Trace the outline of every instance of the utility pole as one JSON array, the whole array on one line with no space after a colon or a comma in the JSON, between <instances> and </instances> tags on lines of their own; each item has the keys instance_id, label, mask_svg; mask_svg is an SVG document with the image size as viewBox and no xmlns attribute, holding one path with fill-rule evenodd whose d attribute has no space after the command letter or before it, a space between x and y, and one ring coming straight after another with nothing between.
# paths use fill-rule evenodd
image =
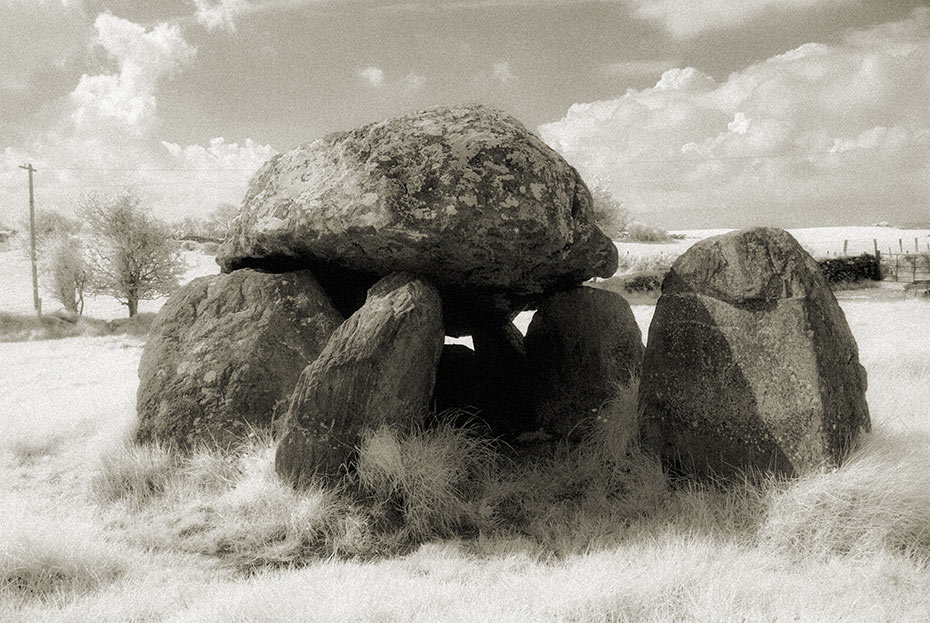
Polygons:
<instances>
[{"instance_id":1,"label":"utility pole","mask_svg":"<svg viewBox=\"0 0 930 623\"><path fill-rule=\"evenodd\" d=\"M29 162L27 165L22 165L19 167L28 171L29 189L30 230L30 246L31 264L34 304L37 316L41 316L41 300L38 293L38 286L36 256L35 210L34 203L33 175L36 171Z\"/></svg>"}]
</instances>

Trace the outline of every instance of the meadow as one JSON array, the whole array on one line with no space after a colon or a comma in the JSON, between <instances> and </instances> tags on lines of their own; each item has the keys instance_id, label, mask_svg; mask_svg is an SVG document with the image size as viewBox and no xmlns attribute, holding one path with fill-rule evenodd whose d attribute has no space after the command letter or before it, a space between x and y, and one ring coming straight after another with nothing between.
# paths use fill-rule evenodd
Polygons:
<instances>
[{"instance_id":1,"label":"meadow","mask_svg":"<svg viewBox=\"0 0 930 623\"><path fill-rule=\"evenodd\" d=\"M930 422L926 398L930 393L930 304L886 287L837 293L868 371L872 430L842 468L818 471L796 480L759 479L724 488L673 481L623 433L631 400L620 398L589 439L573 451L558 448L530 461L515 461L504 447L449 425L415 432L379 431L365 440L356 488L337 491L316 487L297 493L279 482L273 472L273 442L258 435L233 456L202 451L186 457L130 444L142 337L123 335L0 343L0 620L5 621L728 621L925 621L930 611ZM654 306L638 303L632 307L645 336ZM675 252L672 246L650 246L640 253Z\"/></svg>"}]
</instances>

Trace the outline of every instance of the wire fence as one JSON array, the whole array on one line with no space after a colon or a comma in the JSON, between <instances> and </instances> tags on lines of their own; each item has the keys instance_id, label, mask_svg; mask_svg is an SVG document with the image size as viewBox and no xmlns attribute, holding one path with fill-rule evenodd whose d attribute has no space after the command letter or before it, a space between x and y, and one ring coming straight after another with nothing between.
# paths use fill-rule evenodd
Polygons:
<instances>
[{"instance_id":1,"label":"wire fence","mask_svg":"<svg viewBox=\"0 0 930 623\"><path fill-rule=\"evenodd\" d=\"M881 240L875 239L843 240L842 249L826 255L836 257L854 257L865 253L878 257L885 281L906 282L916 282L930 280L930 236L914 237Z\"/></svg>"}]
</instances>

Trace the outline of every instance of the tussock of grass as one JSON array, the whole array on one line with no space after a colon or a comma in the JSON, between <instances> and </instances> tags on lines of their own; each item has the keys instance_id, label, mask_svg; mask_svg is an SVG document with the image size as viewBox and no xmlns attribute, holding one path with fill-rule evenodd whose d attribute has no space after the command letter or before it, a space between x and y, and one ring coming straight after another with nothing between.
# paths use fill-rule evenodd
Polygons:
<instances>
[{"instance_id":1,"label":"tussock of grass","mask_svg":"<svg viewBox=\"0 0 930 623\"><path fill-rule=\"evenodd\" d=\"M363 438L358 454L357 475L361 487L369 493L376 506L387 511L397 511L411 539L417 542L431 538L441 538L475 531L488 519L486 509L482 509L481 498L484 490L493 479L499 458L488 440L483 439L469 429L453 427L449 418L430 429L417 428L404 434L386 426L371 432Z\"/></svg>"},{"instance_id":2,"label":"tussock of grass","mask_svg":"<svg viewBox=\"0 0 930 623\"><path fill-rule=\"evenodd\" d=\"M123 502L136 505L141 504L161 495L178 468L178 461L165 449L157 445L143 446L126 443L102 457L100 467L91 479L91 492L94 497L104 502Z\"/></svg>"},{"instance_id":3,"label":"tussock of grass","mask_svg":"<svg viewBox=\"0 0 930 623\"><path fill-rule=\"evenodd\" d=\"M11 441L9 451L18 466L27 467L34 465L40 461L56 454L66 441L63 435L50 434L45 436L27 436Z\"/></svg>"},{"instance_id":4,"label":"tussock of grass","mask_svg":"<svg viewBox=\"0 0 930 623\"><path fill-rule=\"evenodd\" d=\"M261 452L248 454L240 459L240 472L229 487L213 489L219 496L202 496L190 515L185 508L180 517L185 518L176 534L185 550L218 556L234 568L248 570L260 567L288 566L336 556L348 558L366 554L372 545L365 515L352 507L339 493L315 485L297 492L277 477L273 467L273 448L267 447Z\"/></svg>"},{"instance_id":5,"label":"tussock of grass","mask_svg":"<svg viewBox=\"0 0 930 623\"><path fill-rule=\"evenodd\" d=\"M875 439L836 471L808 475L774 498L760 532L762 542L796 556L871 555L883 551L902 554L926 564L930 561L930 488L927 481L930 463L926 450L929 439L926 435L910 436L892 435Z\"/></svg>"},{"instance_id":6,"label":"tussock of grass","mask_svg":"<svg viewBox=\"0 0 930 623\"><path fill-rule=\"evenodd\" d=\"M278 478L273 467L274 447L269 439L255 440L229 455L205 449L184 455L158 446L124 446L104 460L92 481L91 492L96 499L109 507L111 524L128 528L132 540L147 548L215 556L227 566L239 571L250 572L258 568L307 564L319 559L333 556L350 557L367 555L374 546L370 538L367 515L352 505L343 493L314 486L297 492Z\"/></svg>"},{"instance_id":7,"label":"tussock of grass","mask_svg":"<svg viewBox=\"0 0 930 623\"><path fill-rule=\"evenodd\" d=\"M108 544L92 541L87 534L69 529L67 523L55 525L54 529L38 530L34 522L14 528L8 525L0 549L0 598L5 597L17 602L37 600L59 604L97 589L114 581L121 576L127 566L125 560L114 553Z\"/></svg>"}]
</instances>

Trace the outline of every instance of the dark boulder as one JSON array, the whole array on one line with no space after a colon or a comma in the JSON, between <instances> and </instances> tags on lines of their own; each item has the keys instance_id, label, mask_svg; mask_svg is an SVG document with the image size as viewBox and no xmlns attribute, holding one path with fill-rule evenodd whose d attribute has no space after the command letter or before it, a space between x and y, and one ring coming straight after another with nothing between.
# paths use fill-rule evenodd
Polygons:
<instances>
[{"instance_id":1,"label":"dark boulder","mask_svg":"<svg viewBox=\"0 0 930 623\"><path fill-rule=\"evenodd\" d=\"M605 403L621 392L635 394L640 379L644 350L642 335L627 301L620 295L610 291L588 287L580 287L572 290L555 294L541 304L527 330L525 345L532 378L533 407L542 429L557 437L578 440L589 430Z\"/></svg>"},{"instance_id":2,"label":"dark boulder","mask_svg":"<svg viewBox=\"0 0 930 623\"><path fill-rule=\"evenodd\" d=\"M269 430L276 415L282 412L302 370L317 357L343 318L336 312L309 271L270 275L248 269L229 274L197 278L176 292L158 313L144 349L139 369L137 438L141 441L157 441L184 448L202 443L226 447L256 430Z\"/></svg>"},{"instance_id":3,"label":"dark boulder","mask_svg":"<svg viewBox=\"0 0 930 623\"><path fill-rule=\"evenodd\" d=\"M275 462L278 473L294 483L304 483L315 475L325 479L338 477L346 465L350 464L363 432L384 425L395 425L404 428L423 422L434 387L436 368L443 344L441 300L435 288L425 281L408 275L394 274L383 279L373 286L364 305L335 331L320 356L303 371L292 396L284 426L284 433L276 452Z\"/></svg>"},{"instance_id":4,"label":"dark boulder","mask_svg":"<svg viewBox=\"0 0 930 623\"><path fill-rule=\"evenodd\" d=\"M854 446L861 430L869 431L870 421L865 395L866 374L858 359L858 350L843 313L815 262L786 231L758 227L703 240L679 258L666 277L650 328L639 401L642 438L674 469L700 476L727 476L745 469L794 475L823 464L838 466Z\"/></svg>"}]
</instances>

